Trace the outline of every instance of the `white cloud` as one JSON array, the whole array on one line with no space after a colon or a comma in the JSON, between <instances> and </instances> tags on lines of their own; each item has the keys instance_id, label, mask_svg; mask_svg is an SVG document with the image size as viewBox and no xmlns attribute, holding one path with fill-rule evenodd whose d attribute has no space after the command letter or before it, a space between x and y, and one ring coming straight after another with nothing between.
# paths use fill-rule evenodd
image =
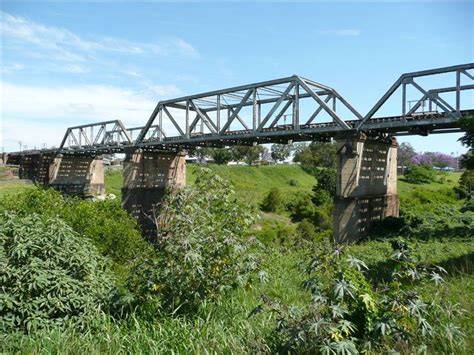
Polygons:
<instances>
[{"instance_id":1,"label":"white cloud","mask_svg":"<svg viewBox=\"0 0 474 355\"><path fill-rule=\"evenodd\" d=\"M31 147L35 145L39 146L46 141L48 145L57 144L65 130L68 126L116 119L120 119L127 126L144 126L158 101L149 98L132 91L108 86L93 85L53 87L26 86L3 82L1 95L2 99L2 114L3 126L1 134L4 143L0 142L0 146L6 145L6 149L16 149L16 141L21 140ZM164 95L167 86L162 86L162 92Z\"/></svg>"},{"instance_id":2,"label":"white cloud","mask_svg":"<svg viewBox=\"0 0 474 355\"><path fill-rule=\"evenodd\" d=\"M93 39L88 39L77 35L72 32L62 28L47 26L29 20L23 17L12 15L5 12L1 12L2 20L2 35L5 40L9 40L17 44L29 44L28 48L23 48L31 52L31 45L43 50L54 58L52 59L75 62L84 62L93 55L100 52L119 53L129 55L161 55L168 56L172 55L181 56L196 56L198 52L192 45L180 38L164 40L159 43L146 43L130 41L122 39L109 37L96 37Z\"/></svg>"},{"instance_id":3,"label":"white cloud","mask_svg":"<svg viewBox=\"0 0 474 355\"><path fill-rule=\"evenodd\" d=\"M356 37L360 35L361 31L357 29L337 29L335 30L324 30L318 31L319 34L324 35L328 35L344 37Z\"/></svg>"},{"instance_id":4,"label":"white cloud","mask_svg":"<svg viewBox=\"0 0 474 355\"><path fill-rule=\"evenodd\" d=\"M148 115L156 105L156 101L147 98L130 90L126 90L110 86L96 85L66 86L59 87L31 86L20 85L4 82L2 90L2 109L4 117L32 118L36 117L42 120L55 120L59 118L71 117L77 119L98 120L119 119L132 121L133 124L146 122Z\"/></svg>"}]
</instances>

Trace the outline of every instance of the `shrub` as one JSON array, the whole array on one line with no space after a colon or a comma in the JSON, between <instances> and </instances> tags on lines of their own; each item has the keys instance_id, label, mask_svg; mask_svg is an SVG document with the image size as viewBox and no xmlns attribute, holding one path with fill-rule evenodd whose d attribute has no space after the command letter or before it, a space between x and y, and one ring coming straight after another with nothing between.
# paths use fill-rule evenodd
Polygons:
<instances>
[{"instance_id":1,"label":"shrub","mask_svg":"<svg viewBox=\"0 0 474 355\"><path fill-rule=\"evenodd\" d=\"M418 184L429 183L434 181L436 176L435 172L431 167L425 166L412 166L407 169L404 175L404 179L409 183Z\"/></svg>"},{"instance_id":2,"label":"shrub","mask_svg":"<svg viewBox=\"0 0 474 355\"><path fill-rule=\"evenodd\" d=\"M464 171L460 178L458 187L455 187L455 190L461 198L466 198L470 199L473 197L474 187L474 170L469 170L469 169Z\"/></svg>"},{"instance_id":3,"label":"shrub","mask_svg":"<svg viewBox=\"0 0 474 355\"><path fill-rule=\"evenodd\" d=\"M122 209L119 202L110 200L97 202L87 201L76 198L67 198L52 189L46 190L37 188L27 190L20 193L7 196L0 202L0 210L12 211L21 216L27 216L33 213L40 215L46 220L54 217L58 217L65 221L76 232L90 240L103 255L111 257L116 264L116 269L118 274L126 273L125 267L120 266L130 264L134 259L148 253L149 245L142 239L135 220Z\"/></svg>"},{"instance_id":4,"label":"shrub","mask_svg":"<svg viewBox=\"0 0 474 355\"><path fill-rule=\"evenodd\" d=\"M1 258L0 277L2 290L1 297L0 315L3 331L10 331L14 330L29 331L51 325L62 325L67 322L82 326L89 323L88 317L94 317L97 311L107 307L114 287L113 279L108 268L107 260L99 254L90 241L82 238L61 220L54 218L45 220L36 214L25 216L2 213L0 217L0 254Z\"/></svg>"},{"instance_id":5,"label":"shrub","mask_svg":"<svg viewBox=\"0 0 474 355\"><path fill-rule=\"evenodd\" d=\"M136 268L128 284L130 291L138 293L137 302L141 304L149 303L153 308L159 302L164 312L191 312L197 309L202 302L216 299L224 291L246 282L248 273L256 267L255 259L249 250L252 241L247 235L254 220L254 211L237 200L229 182L213 174L211 170L202 168L197 170L197 176L194 186L172 191L166 196L162 206L162 213L159 217L159 229L156 258L146 260Z\"/></svg>"},{"instance_id":6,"label":"shrub","mask_svg":"<svg viewBox=\"0 0 474 355\"><path fill-rule=\"evenodd\" d=\"M266 212L276 212L281 208L282 204L283 203L281 194L279 189L277 188L272 188L264 199L261 205L261 209Z\"/></svg>"},{"instance_id":7,"label":"shrub","mask_svg":"<svg viewBox=\"0 0 474 355\"><path fill-rule=\"evenodd\" d=\"M299 181L294 179L290 179L288 182L288 184L291 186L295 186L293 187L299 186Z\"/></svg>"},{"instance_id":8,"label":"shrub","mask_svg":"<svg viewBox=\"0 0 474 355\"><path fill-rule=\"evenodd\" d=\"M442 274L446 271L439 267L416 264L411 255L411 250L404 241L397 240L392 243L393 250L390 278L387 283L374 286L366 274L367 266L364 262L344 253L342 249L338 248L331 250L328 244L322 245L308 263L300 264L306 276L303 286L311 295L311 301L301 308L289 307L264 295L261 304L250 313L255 314L266 308L277 314L277 323L274 330L275 350L280 353L311 353L334 354L379 353L407 353L426 352L428 345L443 352L456 353L464 348L464 336L459 327L453 323L453 318L460 314L460 310L442 301L427 302L416 292L415 284L423 280L430 280L439 286L443 281Z\"/></svg>"}]
</instances>

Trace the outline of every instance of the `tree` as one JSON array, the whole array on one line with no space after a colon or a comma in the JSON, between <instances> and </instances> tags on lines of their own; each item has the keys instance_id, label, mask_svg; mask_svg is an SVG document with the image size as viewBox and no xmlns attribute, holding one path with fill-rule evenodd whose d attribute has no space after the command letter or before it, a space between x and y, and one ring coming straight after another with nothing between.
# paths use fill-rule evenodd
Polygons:
<instances>
[{"instance_id":1,"label":"tree","mask_svg":"<svg viewBox=\"0 0 474 355\"><path fill-rule=\"evenodd\" d=\"M260 146L261 145L258 145L254 146L233 146L232 149L232 154L234 159L238 161L243 161L249 165L253 165L254 163L260 159L260 155L264 152L264 147Z\"/></svg>"},{"instance_id":2,"label":"tree","mask_svg":"<svg viewBox=\"0 0 474 355\"><path fill-rule=\"evenodd\" d=\"M304 170L313 175L317 173L317 169L322 167L325 168L335 168L336 164L336 144L332 143L318 142L312 142L309 146L305 147L299 151L296 152L294 159L295 162L299 162Z\"/></svg>"},{"instance_id":3,"label":"tree","mask_svg":"<svg viewBox=\"0 0 474 355\"><path fill-rule=\"evenodd\" d=\"M261 209L266 212L277 212L281 206L282 204L282 199L280 191L278 188L275 187L271 189L270 190L268 194L263 201L261 205Z\"/></svg>"},{"instance_id":4,"label":"tree","mask_svg":"<svg viewBox=\"0 0 474 355\"><path fill-rule=\"evenodd\" d=\"M228 163L228 162L232 160L232 153L230 149L228 148L215 148L211 150L211 156L216 164L220 164L224 165Z\"/></svg>"},{"instance_id":5,"label":"tree","mask_svg":"<svg viewBox=\"0 0 474 355\"><path fill-rule=\"evenodd\" d=\"M454 166L457 160L452 156L439 152L426 152L419 154L415 154L411 161L415 165L424 166L428 166L441 168L445 168L449 166Z\"/></svg>"},{"instance_id":6,"label":"tree","mask_svg":"<svg viewBox=\"0 0 474 355\"><path fill-rule=\"evenodd\" d=\"M271 147L271 158L275 161L283 161L287 159L290 155L293 150L293 145L291 144L273 144Z\"/></svg>"},{"instance_id":7,"label":"tree","mask_svg":"<svg viewBox=\"0 0 474 355\"><path fill-rule=\"evenodd\" d=\"M465 134L458 140L465 146L468 147L468 153L464 154L461 160L462 166L467 169L474 169L474 118L470 117L466 117L459 120L460 126L465 130Z\"/></svg>"},{"instance_id":8,"label":"tree","mask_svg":"<svg viewBox=\"0 0 474 355\"><path fill-rule=\"evenodd\" d=\"M312 190L313 192L312 202L318 206L326 204L331 204L336 192L336 180L337 175L335 169L326 168L324 169L320 169L316 171L316 183Z\"/></svg>"},{"instance_id":9,"label":"tree","mask_svg":"<svg viewBox=\"0 0 474 355\"><path fill-rule=\"evenodd\" d=\"M411 145L410 143L404 143L406 142L402 143L398 146L398 165L402 167L403 171L407 167L413 164L412 160L416 154L415 150L414 149Z\"/></svg>"}]
</instances>

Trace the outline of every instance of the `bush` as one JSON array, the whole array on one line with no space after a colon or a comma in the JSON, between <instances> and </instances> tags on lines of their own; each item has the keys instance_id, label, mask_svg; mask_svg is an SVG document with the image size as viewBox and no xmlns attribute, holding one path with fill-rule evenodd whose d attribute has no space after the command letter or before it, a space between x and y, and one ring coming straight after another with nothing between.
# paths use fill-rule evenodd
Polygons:
<instances>
[{"instance_id":1,"label":"bush","mask_svg":"<svg viewBox=\"0 0 474 355\"><path fill-rule=\"evenodd\" d=\"M128 284L130 291L137 293L137 304L150 304L153 310L161 302L161 309L166 312L194 312L202 302L214 300L224 291L246 282L248 273L256 267L255 259L249 250L252 241L247 235L255 214L253 210L238 201L229 183L208 169L197 169L197 176L194 186L172 191L166 196L162 206L162 213L158 219L160 225L158 239L156 258L146 260L136 268Z\"/></svg>"},{"instance_id":2,"label":"bush","mask_svg":"<svg viewBox=\"0 0 474 355\"><path fill-rule=\"evenodd\" d=\"M20 193L7 196L0 202L0 210L12 211L21 216L27 216L33 213L40 215L46 220L54 217L58 217L65 221L77 233L88 238L103 255L111 257L116 264L115 270L120 274L126 274L125 265L131 264L135 258L141 257L149 252L149 245L142 239L135 220L122 209L119 202L110 200L95 202L63 197L60 193L52 189L46 190L38 188L26 190Z\"/></svg>"},{"instance_id":3,"label":"bush","mask_svg":"<svg viewBox=\"0 0 474 355\"><path fill-rule=\"evenodd\" d=\"M299 181L294 179L290 179L288 182L288 184L291 186L295 186L293 187L299 186Z\"/></svg>"},{"instance_id":4,"label":"bush","mask_svg":"<svg viewBox=\"0 0 474 355\"><path fill-rule=\"evenodd\" d=\"M114 287L113 279L108 268L107 260L99 254L90 241L83 239L61 220L55 218L46 220L35 213L25 217L5 213L0 215L0 252L1 260L0 277L2 290L1 297L0 315L3 331L31 331L51 325L61 325L69 323L83 326L91 321L90 317L95 317L96 313L108 306Z\"/></svg>"},{"instance_id":5,"label":"bush","mask_svg":"<svg viewBox=\"0 0 474 355\"><path fill-rule=\"evenodd\" d=\"M321 243L320 248L309 262L299 265L306 276L303 286L311 296L311 300L301 308L289 307L266 296L262 296L263 303L257 306L250 314L256 314L266 308L278 316L274 330L275 352L282 353L354 354L360 353L407 353L426 352L428 346L441 352L456 353L464 349L464 335L452 321L461 311L455 306L444 302L442 298L428 302L416 292L415 285L423 280L430 280L439 286L443 281L442 274L447 271L437 266L418 265L411 256L411 250L404 241L397 240L392 243L393 253L390 260L391 270L390 279L385 283L373 285L366 273L368 267L364 262L344 253L341 248L331 249L328 244Z\"/></svg>"},{"instance_id":6,"label":"bush","mask_svg":"<svg viewBox=\"0 0 474 355\"><path fill-rule=\"evenodd\" d=\"M464 198L470 199L473 197L474 187L474 170L469 170L469 169L464 171L460 178L458 187L455 187L455 191L458 193L459 197Z\"/></svg>"},{"instance_id":7,"label":"bush","mask_svg":"<svg viewBox=\"0 0 474 355\"><path fill-rule=\"evenodd\" d=\"M281 208L282 204L283 203L281 194L279 189L277 188L272 188L264 199L261 205L261 209L266 212L276 212Z\"/></svg>"},{"instance_id":8,"label":"bush","mask_svg":"<svg viewBox=\"0 0 474 355\"><path fill-rule=\"evenodd\" d=\"M432 183L435 180L436 174L434 170L430 167L426 166L412 166L407 169L404 175L404 179L408 182L414 184Z\"/></svg>"}]
</instances>

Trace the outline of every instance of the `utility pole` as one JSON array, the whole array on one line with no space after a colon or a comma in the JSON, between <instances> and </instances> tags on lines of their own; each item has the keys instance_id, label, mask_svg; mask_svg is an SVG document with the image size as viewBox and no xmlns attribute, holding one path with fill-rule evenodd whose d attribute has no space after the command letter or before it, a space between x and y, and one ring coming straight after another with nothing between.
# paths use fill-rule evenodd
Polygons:
<instances>
[{"instance_id":1,"label":"utility pole","mask_svg":"<svg viewBox=\"0 0 474 355\"><path fill-rule=\"evenodd\" d=\"M19 149L21 153L22 149L22 143L24 143L20 140L16 142L20 143L19 144L20 149Z\"/></svg>"}]
</instances>

